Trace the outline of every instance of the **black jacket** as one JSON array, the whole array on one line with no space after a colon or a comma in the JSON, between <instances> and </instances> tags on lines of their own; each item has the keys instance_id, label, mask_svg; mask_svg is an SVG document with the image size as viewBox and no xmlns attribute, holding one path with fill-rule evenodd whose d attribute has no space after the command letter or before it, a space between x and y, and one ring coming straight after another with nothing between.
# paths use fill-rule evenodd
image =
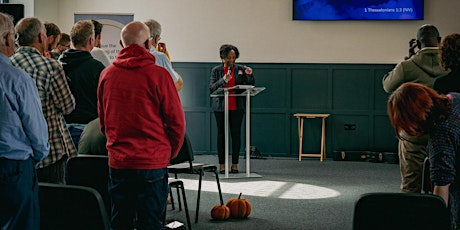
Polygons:
<instances>
[{"instance_id":1,"label":"black jacket","mask_svg":"<svg viewBox=\"0 0 460 230\"><path fill-rule=\"evenodd\" d=\"M226 84L223 78L224 74L225 76L223 65L220 65L213 68L211 72L210 85L209 84L210 93L212 93L216 90L220 88L224 88ZM254 74L248 76L245 72L244 65L234 64L235 81L235 85L254 85L255 81ZM224 96L218 97L212 97L212 107L213 111L224 112ZM245 108L245 97L239 95L236 99L237 110L241 110Z\"/></svg>"},{"instance_id":2,"label":"black jacket","mask_svg":"<svg viewBox=\"0 0 460 230\"><path fill-rule=\"evenodd\" d=\"M451 92L456 92L460 93L460 68L459 70L455 70L445 75L440 76L436 78L433 85L433 89L434 89L439 93L443 94L447 94Z\"/></svg>"},{"instance_id":3,"label":"black jacket","mask_svg":"<svg viewBox=\"0 0 460 230\"><path fill-rule=\"evenodd\" d=\"M75 98L76 102L76 109L70 114L65 116L66 123L73 123L86 124L98 117L97 108L97 91L98 83L101 71L104 69L104 65L100 62L94 59L88 51L85 51L70 49L63 53L59 59L59 61L62 65L66 75L71 91Z\"/></svg>"}]
</instances>

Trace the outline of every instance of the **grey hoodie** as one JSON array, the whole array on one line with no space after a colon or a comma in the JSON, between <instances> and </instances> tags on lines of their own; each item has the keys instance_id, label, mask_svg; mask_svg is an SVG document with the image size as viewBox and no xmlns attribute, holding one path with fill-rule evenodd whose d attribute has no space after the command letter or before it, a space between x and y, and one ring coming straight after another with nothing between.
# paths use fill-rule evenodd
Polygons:
<instances>
[{"instance_id":1,"label":"grey hoodie","mask_svg":"<svg viewBox=\"0 0 460 230\"><path fill-rule=\"evenodd\" d=\"M406 82L411 82L420 83L432 88L435 78L446 73L440 65L438 54L438 47L425 47L417 52L417 53L407 60L400 63L391 71L384 76L382 81L384 90L389 93L393 92L395 90L401 85Z\"/></svg>"}]
</instances>

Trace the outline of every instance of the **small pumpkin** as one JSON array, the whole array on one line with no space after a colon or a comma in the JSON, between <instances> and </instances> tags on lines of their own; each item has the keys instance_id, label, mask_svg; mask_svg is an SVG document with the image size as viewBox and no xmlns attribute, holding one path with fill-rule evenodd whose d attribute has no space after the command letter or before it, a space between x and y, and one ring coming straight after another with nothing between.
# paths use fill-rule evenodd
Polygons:
<instances>
[{"instance_id":1,"label":"small pumpkin","mask_svg":"<svg viewBox=\"0 0 460 230\"><path fill-rule=\"evenodd\" d=\"M217 205L213 207L211 211L211 215L213 219L222 220L227 220L230 216L230 210L227 206L223 205Z\"/></svg>"},{"instance_id":2,"label":"small pumpkin","mask_svg":"<svg viewBox=\"0 0 460 230\"><path fill-rule=\"evenodd\" d=\"M230 209L230 213L231 217L236 218L246 218L250 215L252 208L252 207L249 201L245 199L241 198L242 193L240 193L238 197L239 198L235 198L229 199L226 205Z\"/></svg>"}]
</instances>

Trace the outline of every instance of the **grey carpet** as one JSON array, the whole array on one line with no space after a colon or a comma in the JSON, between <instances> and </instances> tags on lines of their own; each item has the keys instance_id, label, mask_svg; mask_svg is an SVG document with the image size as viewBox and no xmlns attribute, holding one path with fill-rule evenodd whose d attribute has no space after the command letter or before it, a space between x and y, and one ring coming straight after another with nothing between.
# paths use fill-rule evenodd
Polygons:
<instances>
[{"instance_id":1,"label":"grey carpet","mask_svg":"<svg viewBox=\"0 0 460 230\"><path fill-rule=\"evenodd\" d=\"M354 204L362 194L372 192L399 192L400 177L398 164L334 161L330 159L321 162L316 158L312 159L305 158L300 162L294 158L268 158L266 159L251 159L251 171L262 176L261 178L250 178L226 179L220 174L222 186L224 191L223 195L224 203L229 199L237 196L238 191L246 191L251 195L242 195L252 203L252 211L248 219L239 220L231 219L224 221L211 220L210 211L213 206L219 204L219 198L213 173L206 173L204 177L203 190L201 197L199 220L198 224L192 223L192 229L321 229L348 230L352 229L352 224ZM191 219L194 221L196 206L198 175L182 175L178 177L184 179ZM175 219L185 223L185 216L183 211L173 210L168 204L167 219ZM195 155L195 162L217 164L217 157L213 155ZM340 195L333 197L314 199L305 199L317 196L321 188L335 192ZM245 159L241 158L239 166L240 172L245 172ZM255 184L264 186L261 191L256 187L250 187ZM300 194L300 198L292 199L294 194ZM278 187L269 187L274 184L282 186ZM289 198L282 198L290 194ZM264 190L270 191L267 195Z\"/></svg>"}]
</instances>

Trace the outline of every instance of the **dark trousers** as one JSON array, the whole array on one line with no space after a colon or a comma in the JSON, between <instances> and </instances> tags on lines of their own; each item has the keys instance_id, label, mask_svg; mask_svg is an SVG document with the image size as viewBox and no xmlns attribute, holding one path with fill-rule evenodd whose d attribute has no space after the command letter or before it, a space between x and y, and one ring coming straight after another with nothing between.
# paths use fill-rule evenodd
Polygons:
<instances>
[{"instance_id":1,"label":"dark trousers","mask_svg":"<svg viewBox=\"0 0 460 230\"><path fill-rule=\"evenodd\" d=\"M23 229L27 230L40 228L40 213L38 195L38 185L34 163L32 159L30 158L26 160L11 160L4 158L0 158L0 229Z\"/></svg>"},{"instance_id":2,"label":"dark trousers","mask_svg":"<svg viewBox=\"0 0 460 230\"><path fill-rule=\"evenodd\" d=\"M39 182L53 183L58 184L65 184L65 172L66 162L68 157L67 156L63 156L62 158L53 164L50 165L43 168L37 169L38 179Z\"/></svg>"},{"instance_id":3,"label":"dark trousers","mask_svg":"<svg viewBox=\"0 0 460 230\"><path fill-rule=\"evenodd\" d=\"M122 229L133 229L133 221L137 215L137 229L140 230L150 229L154 230L159 229L163 229L164 223L164 215L166 210L168 190L168 169L141 170L119 169L109 168L110 179L109 180L109 191L112 201L111 225L111 229L115 230Z\"/></svg>"},{"instance_id":4,"label":"dark trousers","mask_svg":"<svg viewBox=\"0 0 460 230\"><path fill-rule=\"evenodd\" d=\"M232 147L232 164L238 164L239 156L241 145L241 131L242 121L244 114L244 110L230 110L229 113L229 127L231 139ZM225 129L224 112L214 112L216 120L217 126L217 147L219 162L219 164L225 164Z\"/></svg>"}]
</instances>

